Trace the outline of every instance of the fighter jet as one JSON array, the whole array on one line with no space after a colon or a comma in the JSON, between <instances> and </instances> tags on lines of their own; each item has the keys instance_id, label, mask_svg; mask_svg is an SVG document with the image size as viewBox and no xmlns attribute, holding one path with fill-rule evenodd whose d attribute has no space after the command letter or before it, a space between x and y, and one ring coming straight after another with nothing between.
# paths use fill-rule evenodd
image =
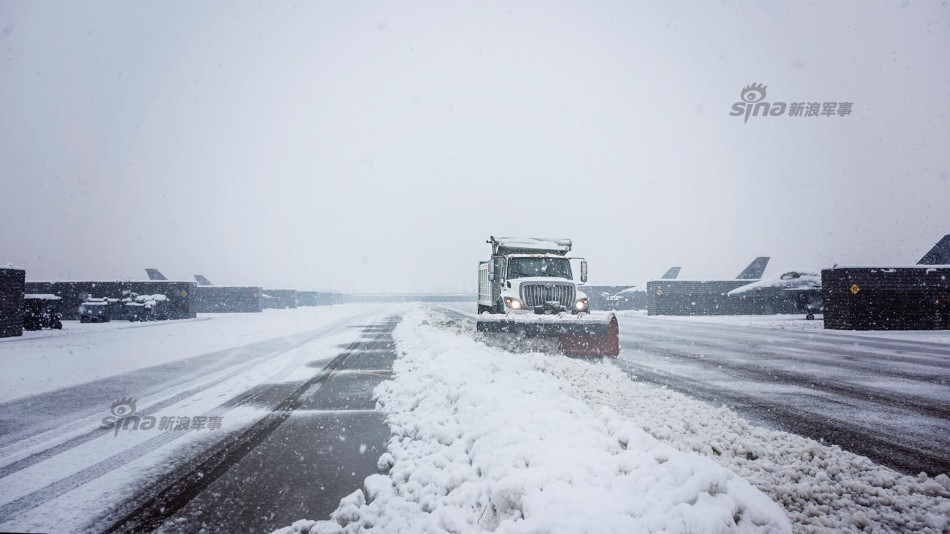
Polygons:
<instances>
[{"instance_id":1,"label":"fighter jet","mask_svg":"<svg viewBox=\"0 0 950 534\"><path fill-rule=\"evenodd\" d=\"M146 270L149 280L158 281L163 281L168 280L161 272L154 268L146 268Z\"/></svg>"},{"instance_id":2,"label":"fighter jet","mask_svg":"<svg viewBox=\"0 0 950 534\"><path fill-rule=\"evenodd\" d=\"M735 278L738 280L757 280L761 279L770 260L770 257L757 257Z\"/></svg>"},{"instance_id":3,"label":"fighter jet","mask_svg":"<svg viewBox=\"0 0 950 534\"><path fill-rule=\"evenodd\" d=\"M739 287L729 292L728 296L734 298L754 298L760 300L772 300L772 308L783 309L789 307L789 303L794 303L798 310L806 314L806 320L814 319L814 314L823 312L821 289L822 285L820 272L808 270L794 270L783 273L779 277L762 280ZM946 235L916 263L919 265L950 265L950 235Z\"/></svg>"},{"instance_id":4,"label":"fighter jet","mask_svg":"<svg viewBox=\"0 0 950 534\"><path fill-rule=\"evenodd\" d=\"M943 237L933 248L918 261L918 265L950 265L950 234Z\"/></svg>"},{"instance_id":5,"label":"fighter jet","mask_svg":"<svg viewBox=\"0 0 950 534\"><path fill-rule=\"evenodd\" d=\"M671 280L676 279L682 267L675 266L670 268L658 279L665 280ZM626 294L645 291L645 284L646 283L628 287L617 294Z\"/></svg>"},{"instance_id":6,"label":"fighter jet","mask_svg":"<svg viewBox=\"0 0 950 534\"><path fill-rule=\"evenodd\" d=\"M791 270L783 273L777 277L760 280L729 291L727 295L731 298L754 298L758 300L774 300L772 308L778 310L788 308L791 303L799 310L806 314L806 320L814 320L814 313L820 313L823 309L821 294L821 272L806 270Z\"/></svg>"},{"instance_id":7,"label":"fighter jet","mask_svg":"<svg viewBox=\"0 0 950 534\"><path fill-rule=\"evenodd\" d=\"M678 266L674 266L669 268L661 277L661 279L676 279L681 269L682 268Z\"/></svg>"},{"instance_id":8,"label":"fighter jet","mask_svg":"<svg viewBox=\"0 0 950 534\"><path fill-rule=\"evenodd\" d=\"M760 279L770 261L770 257L757 257L733 279L719 280L701 280L660 279L647 282L646 302L649 315L727 315L756 313L754 306L747 306L753 301L745 302L727 298L727 292Z\"/></svg>"}]
</instances>

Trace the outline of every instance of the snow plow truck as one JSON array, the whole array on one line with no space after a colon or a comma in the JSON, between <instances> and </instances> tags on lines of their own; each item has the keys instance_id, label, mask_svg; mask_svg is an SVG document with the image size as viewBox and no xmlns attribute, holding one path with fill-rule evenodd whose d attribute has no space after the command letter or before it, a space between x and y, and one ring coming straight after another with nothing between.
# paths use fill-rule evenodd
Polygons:
<instances>
[{"instance_id":1,"label":"snow plow truck","mask_svg":"<svg viewBox=\"0 0 950 534\"><path fill-rule=\"evenodd\" d=\"M614 313L591 315L587 295L578 287L587 281L587 262L582 258L567 257L573 245L570 239L493 237L487 241L492 247L491 258L478 264L478 293L476 331L481 337L502 336L509 347L518 346L544 351L552 350L574 356L617 356L619 352L619 332L617 319ZM580 264L580 284L575 282L572 269L572 259Z\"/></svg>"}]
</instances>

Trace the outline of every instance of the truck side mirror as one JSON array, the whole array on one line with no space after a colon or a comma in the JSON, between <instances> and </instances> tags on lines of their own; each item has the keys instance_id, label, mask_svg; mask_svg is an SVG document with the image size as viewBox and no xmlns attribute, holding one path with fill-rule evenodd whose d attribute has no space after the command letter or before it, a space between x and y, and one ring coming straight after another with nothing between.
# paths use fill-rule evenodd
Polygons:
<instances>
[{"instance_id":1,"label":"truck side mirror","mask_svg":"<svg viewBox=\"0 0 950 534\"><path fill-rule=\"evenodd\" d=\"M489 281L494 281L495 277L495 274L494 261L489 261L488 264L488 277Z\"/></svg>"},{"instance_id":2,"label":"truck side mirror","mask_svg":"<svg viewBox=\"0 0 950 534\"><path fill-rule=\"evenodd\" d=\"M587 282L588 276L588 266L586 260L582 260L580 267L581 272L580 275L580 279L582 284Z\"/></svg>"}]
</instances>

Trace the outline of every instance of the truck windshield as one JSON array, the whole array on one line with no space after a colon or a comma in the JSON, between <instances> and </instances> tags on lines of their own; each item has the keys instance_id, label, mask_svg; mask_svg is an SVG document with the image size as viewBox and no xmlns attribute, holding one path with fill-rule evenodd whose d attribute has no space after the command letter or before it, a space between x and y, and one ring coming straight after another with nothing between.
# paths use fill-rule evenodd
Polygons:
<instances>
[{"instance_id":1,"label":"truck windshield","mask_svg":"<svg viewBox=\"0 0 950 534\"><path fill-rule=\"evenodd\" d=\"M572 279L570 261L565 258L548 258L522 257L520 258L509 258L508 263L508 279L512 279L530 277L551 277Z\"/></svg>"}]
</instances>

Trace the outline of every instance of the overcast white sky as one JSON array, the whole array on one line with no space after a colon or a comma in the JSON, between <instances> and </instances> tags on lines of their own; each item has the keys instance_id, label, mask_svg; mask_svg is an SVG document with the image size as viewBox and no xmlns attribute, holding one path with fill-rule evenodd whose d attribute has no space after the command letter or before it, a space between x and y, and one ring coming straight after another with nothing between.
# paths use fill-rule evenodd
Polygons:
<instances>
[{"instance_id":1,"label":"overcast white sky","mask_svg":"<svg viewBox=\"0 0 950 534\"><path fill-rule=\"evenodd\" d=\"M474 291L476 261L488 254L488 235L562 236L574 239L576 252L589 258L594 283L636 284L660 275L671 265L683 265L682 278L733 277L756 255L772 255L771 274L784 267L822 267L838 263L913 263L950 228L950 9L945 2L647 2L44 2L0 0L0 260L28 268L28 278L144 278L144 266L156 266L174 279L203 273L216 283L369 291ZM729 117L742 88L754 81L768 85L766 101L845 101L855 103L848 117Z\"/></svg>"}]
</instances>

